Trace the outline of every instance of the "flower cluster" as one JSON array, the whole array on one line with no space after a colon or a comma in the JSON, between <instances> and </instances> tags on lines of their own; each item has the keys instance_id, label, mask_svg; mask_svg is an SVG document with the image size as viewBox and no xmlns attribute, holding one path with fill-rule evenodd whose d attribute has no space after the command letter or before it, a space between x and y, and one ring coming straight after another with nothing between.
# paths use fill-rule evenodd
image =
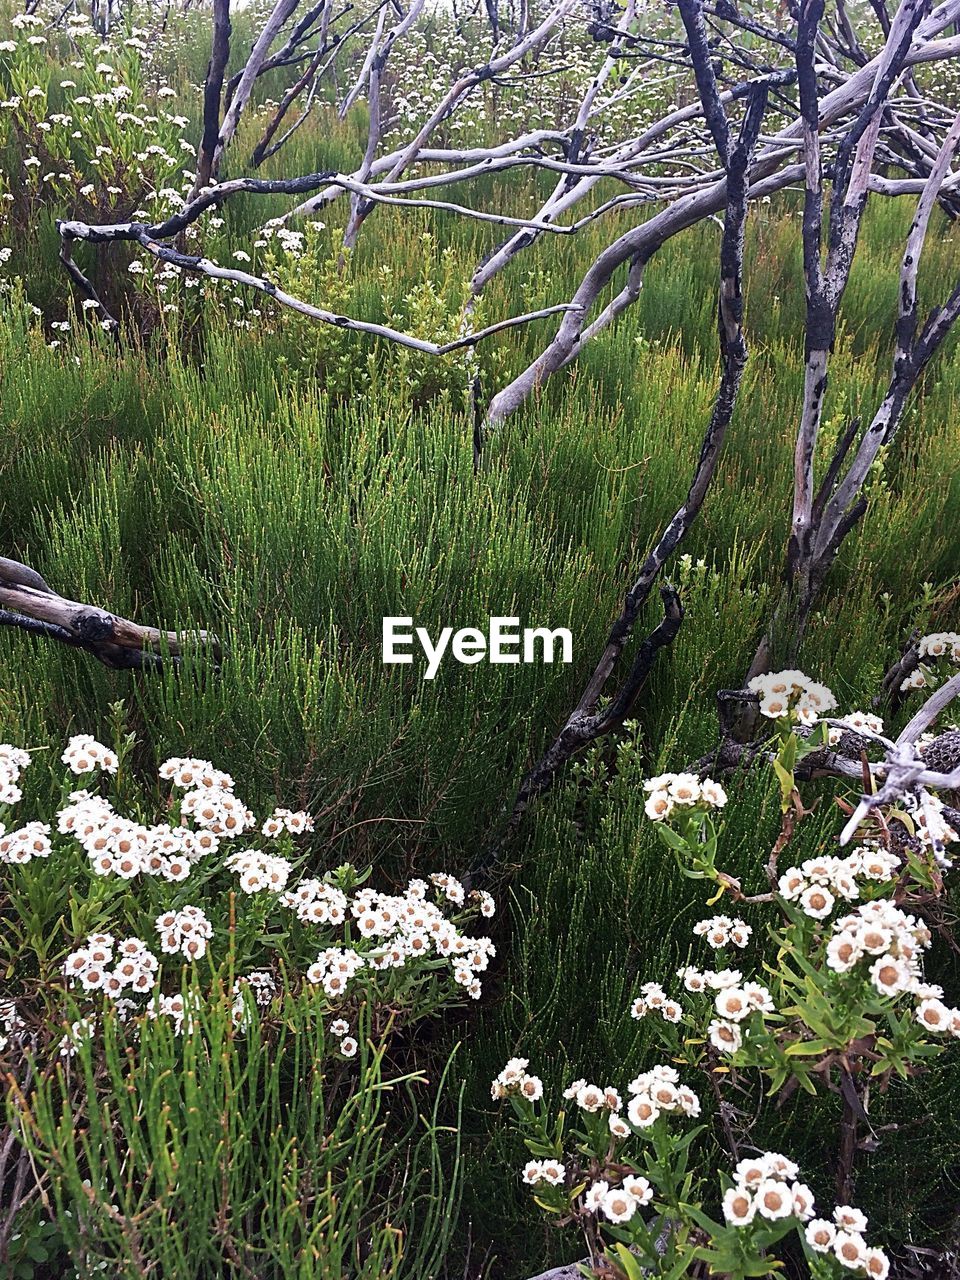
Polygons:
<instances>
[{"instance_id":1,"label":"flower cluster","mask_svg":"<svg viewBox=\"0 0 960 1280\"><path fill-rule=\"evenodd\" d=\"M747 946L753 931L751 927L742 919L729 917L725 915L719 915L699 921L693 928L694 936L703 937L710 947L716 949L723 948L731 944L742 949Z\"/></svg>"},{"instance_id":2,"label":"flower cluster","mask_svg":"<svg viewBox=\"0 0 960 1280\"><path fill-rule=\"evenodd\" d=\"M833 1221L815 1218L815 1202L810 1187L796 1180L800 1171L795 1163L779 1153L767 1152L758 1157L740 1160L736 1167L733 1184L724 1194L722 1208L725 1220L732 1226L746 1229L757 1220L773 1223L791 1220L804 1225L805 1240L814 1253L832 1254L845 1269L874 1280L885 1280L889 1273L889 1261L882 1249L867 1247L863 1234L868 1221L861 1211L845 1204L834 1209Z\"/></svg>"},{"instance_id":3,"label":"flower cluster","mask_svg":"<svg viewBox=\"0 0 960 1280\"><path fill-rule=\"evenodd\" d=\"M201 999L198 987L187 1000L165 980L172 974L166 956L196 963L206 955L224 910L208 887L232 870L246 896L263 892L259 903L230 933L231 965L252 970L233 981L232 1018L241 1030L278 995L276 980L262 965L270 915L292 912L308 930L294 929L288 961L292 994L321 988L336 1014L351 1006L350 984L363 974L361 1002L383 987L395 1011L422 1014L460 990L474 999L481 995L480 977L496 953L491 939L467 934L464 922L476 914L491 916L495 907L489 893L468 892L460 881L443 871L411 882L402 894L384 894L360 885L364 878L351 865L292 885L293 859L259 849L236 848L225 856L223 846L260 825L234 791L234 779L205 759L175 756L162 764L160 774L174 789L168 816L179 825L147 823L119 814L108 799L87 789L70 792L57 815L54 838L46 825L34 822L11 834L0 833L0 859L16 864L62 852L75 858L67 873L75 880L77 847L85 853L90 887L99 894L96 877L115 877L122 882L108 898L125 924L112 926L122 942L106 931L93 934L68 954L62 969L71 987L90 996L102 992L114 1013L138 1036L141 1016L169 1019L177 1035L193 1026L192 998ZM62 757L69 770L87 779L93 762L107 775L124 760L86 735L72 739ZM158 939L157 955L135 934L145 911L136 877L151 877L178 885L204 860L188 903L177 891L143 886ZM277 807L264 824L285 854L292 852L292 838L313 828L309 814ZM63 1054L71 1055L97 1024L96 1008L87 1007L63 1040ZM19 748L5 747L0 756L11 789L31 757ZM345 1059L357 1055L360 1045L344 1019L338 1049ZM146 1008L134 997L153 994ZM316 940L309 935L319 928L328 935ZM449 918L443 907L463 908ZM177 987L183 981L177 964Z\"/></svg>"},{"instance_id":4,"label":"flower cluster","mask_svg":"<svg viewBox=\"0 0 960 1280\"><path fill-rule=\"evenodd\" d=\"M796 1181L799 1173L798 1166L786 1157L775 1152L767 1152L756 1158L743 1159L738 1162L734 1175L734 1184L725 1193L722 1204L725 1219L735 1226L745 1226L752 1222L757 1214L770 1221L793 1217L805 1222L814 1216L814 1198L809 1187Z\"/></svg>"},{"instance_id":5,"label":"flower cluster","mask_svg":"<svg viewBox=\"0 0 960 1280\"><path fill-rule=\"evenodd\" d=\"M349 1029L349 1024L344 1018L333 1019L329 1026L330 1033L339 1040L338 1050L343 1056L349 1058L355 1057L359 1049L359 1044L355 1037L348 1035Z\"/></svg>"},{"instance_id":6,"label":"flower cluster","mask_svg":"<svg viewBox=\"0 0 960 1280\"><path fill-rule=\"evenodd\" d=\"M692 1089L679 1083L679 1075L673 1067L663 1064L639 1075L627 1086L631 1097L627 1107L627 1119L637 1129L648 1129L664 1114L679 1113L691 1118L699 1117L701 1110L700 1099Z\"/></svg>"},{"instance_id":7,"label":"flower cluster","mask_svg":"<svg viewBox=\"0 0 960 1280\"><path fill-rule=\"evenodd\" d=\"M569 1212L584 1223L627 1225L654 1198L657 1160L671 1161L667 1149L683 1150L695 1134L681 1140L671 1136L669 1126L656 1123L664 1117L678 1115L694 1118L700 1115L701 1103L694 1091L681 1084L676 1069L664 1063L638 1075L627 1087L629 1098L625 1112L621 1093L611 1085L602 1087L578 1078L568 1086L562 1095L578 1109L583 1128L571 1131L576 1153L564 1156L563 1138L568 1135L563 1112L558 1116L554 1136L549 1133L547 1122L534 1105L544 1095L541 1079L528 1073L528 1059L512 1058L494 1080L491 1091L495 1099L510 1098L528 1136L527 1145L535 1157L522 1168L522 1180L545 1198L555 1211ZM642 1136L650 1154L643 1175L630 1154L627 1143Z\"/></svg>"},{"instance_id":8,"label":"flower cluster","mask_svg":"<svg viewBox=\"0 0 960 1280\"><path fill-rule=\"evenodd\" d=\"M511 1058L492 1083L491 1088L491 1095L494 1101L515 1094L531 1102L538 1101L543 1095L543 1084L539 1077L529 1074L526 1069L529 1065L529 1060L525 1058Z\"/></svg>"},{"instance_id":9,"label":"flower cluster","mask_svg":"<svg viewBox=\"0 0 960 1280\"><path fill-rule=\"evenodd\" d=\"M258 849L237 851L226 858L224 865L235 871L239 877L239 884L242 891L249 895L264 891L280 894L285 888L292 870L292 863L282 856L270 854Z\"/></svg>"},{"instance_id":10,"label":"flower cluster","mask_svg":"<svg viewBox=\"0 0 960 1280\"><path fill-rule=\"evenodd\" d=\"M944 816L944 804L940 797L924 789L914 794L908 793L899 798L898 806L908 813L914 836L922 847L930 850L941 867L948 869L952 866L952 860L944 854L946 845L960 842L960 835Z\"/></svg>"},{"instance_id":11,"label":"flower cluster","mask_svg":"<svg viewBox=\"0 0 960 1280\"><path fill-rule=\"evenodd\" d=\"M18 1011L15 1001L8 999L0 999L0 1054L5 1051L13 1038L23 1031L24 1023Z\"/></svg>"},{"instance_id":12,"label":"flower cluster","mask_svg":"<svg viewBox=\"0 0 960 1280\"><path fill-rule=\"evenodd\" d=\"M211 761L193 757L170 757L159 766L158 775L161 779L169 781L177 788L185 791L203 789L222 792L232 792L235 786L233 778L228 774L214 767Z\"/></svg>"},{"instance_id":13,"label":"flower cluster","mask_svg":"<svg viewBox=\"0 0 960 1280\"><path fill-rule=\"evenodd\" d=\"M868 1224L866 1216L860 1210L848 1205L842 1205L835 1208L832 1221L827 1219L814 1219L807 1224L805 1232L806 1241L812 1251L819 1254L832 1254L845 1269L874 1280L886 1280L890 1273L889 1259L883 1249L868 1246L863 1236Z\"/></svg>"},{"instance_id":14,"label":"flower cluster","mask_svg":"<svg viewBox=\"0 0 960 1280\"><path fill-rule=\"evenodd\" d=\"M195 1016L200 1012L200 1004L195 994L191 992L184 994L178 992L167 996L157 991L146 1007L145 1012L150 1020L165 1019L169 1021L175 1035L189 1034L193 1032Z\"/></svg>"},{"instance_id":15,"label":"flower cluster","mask_svg":"<svg viewBox=\"0 0 960 1280\"><path fill-rule=\"evenodd\" d=\"M156 984L159 962L144 941L135 937L129 937L118 942L108 933L89 935L83 946L69 954L63 965L63 973L76 987L88 992L100 990L115 999L128 993L143 994L152 991Z\"/></svg>"},{"instance_id":16,"label":"flower cluster","mask_svg":"<svg viewBox=\"0 0 960 1280\"><path fill-rule=\"evenodd\" d=\"M365 959L361 954L349 948L329 947L321 951L312 965L307 969L306 976L308 982L322 986L325 993L332 999L343 995L349 982L365 965Z\"/></svg>"},{"instance_id":17,"label":"flower cluster","mask_svg":"<svg viewBox=\"0 0 960 1280\"><path fill-rule=\"evenodd\" d=\"M254 815L233 793L232 789L222 786L201 786L184 794L180 806L181 816L192 818L195 826L223 837L237 837L253 827L256 822Z\"/></svg>"},{"instance_id":18,"label":"flower cluster","mask_svg":"<svg viewBox=\"0 0 960 1280\"><path fill-rule=\"evenodd\" d=\"M900 683L900 691L905 692L928 687L937 683L929 664L942 659L960 665L960 633L952 632L940 632L926 635L919 640L917 647L919 666Z\"/></svg>"},{"instance_id":19,"label":"flower cluster","mask_svg":"<svg viewBox=\"0 0 960 1280\"><path fill-rule=\"evenodd\" d=\"M880 883L890 882L895 876L900 864L896 856L883 849L865 846L842 858L830 856L807 859L798 867L790 868L779 876L778 891L783 900L797 903L804 914L815 920L823 920L831 913L838 900L853 901L860 897L859 879Z\"/></svg>"},{"instance_id":20,"label":"flower cluster","mask_svg":"<svg viewBox=\"0 0 960 1280\"><path fill-rule=\"evenodd\" d=\"M119 766L117 754L88 734L71 736L61 757L62 761L75 776L82 776L99 771L110 774L115 774Z\"/></svg>"},{"instance_id":21,"label":"flower cluster","mask_svg":"<svg viewBox=\"0 0 960 1280\"><path fill-rule=\"evenodd\" d=\"M557 1186L563 1184L566 1174L566 1167L562 1162L550 1159L544 1160L534 1160L527 1162L522 1171L522 1179L525 1184L535 1186L541 1183L551 1186Z\"/></svg>"},{"instance_id":22,"label":"flower cluster","mask_svg":"<svg viewBox=\"0 0 960 1280\"><path fill-rule=\"evenodd\" d=\"M650 1012L658 1012L665 1022L674 1023L679 1022L682 1016L682 1007L675 1001L669 999L661 985L655 982L647 982L641 986L641 995L634 1000L631 1006L631 1016L635 1019L639 1020L643 1018Z\"/></svg>"},{"instance_id":23,"label":"flower cluster","mask_svg":"<svg viewBox=\"0 0 960 1280\"><path fill-rule=\"evenodd\" d=\"M690 963L676 970L686 991L694 995L713 994L713 1018L706 1027L705 1035L716 1050L728 1054L735 1053L743 1043L742 1025L753 1013L763 1015L775 1012L774 1001L768 988L754 981L745 981L740 969L702 970ZM703 938L713 949L721 949L731 944L745 948L753 930L741 919L719 915L699 922L693 928L694 936ZM656 1012L668 1023L680 1023L684 1018L684 1009L678 1002L670 999L659 984L650 981L641 987L641 995L632 1002L630 1013L635 1020Z\"/></svg>"},{"instance_id":24,"label":"flower cluster","mask_svg":"<svg viewBox=\"0 0 960 1280\"><path fill-rule=\"evenodd\" d=\"M583 1209L589 1213L601 1213L611 1223L622 1224L630 1221L639 1209L649 1204L653 1198L653 1189L648 1179L636 1174L626 1174L619 1186L612 1186L607 1179L599 1179L590 1186L583 1198Z\"/></svg>"},{"instance_id":25,"label":"flower cluster","mask_svg":"<svg viewBox=\"0 0 960 1280\"><path fill-rule=\"evenodd\" d=\"M7 744L0 744L0 805L13 805L22 798L22 792L18 785L21 774L30 762L30 756L24 749ZM2 824L0 824L0 834L2 834Z\"/></svg>"},{"instance_id":26,"label":"flower cluster","mask_svg":"<svg viewBox=\"0 0 960 1280\"><path fill-rule=\"evenodd\" d=\"M309 814L303 811L293 811L286 808L277 807L272 814L264 822L261 828L262 834L268 837L275 837L280 835L284 832L294 835L312 831L314 827L313 819Z\"/></svg>"},{"instance_id":27,"label":"flower cluster","mask_svg":"<svg viewBox=\"0 0 960 1280\"><path fill-rule=\"evenodd\" d=\"M759 695L761 714L769 719L811 726L836 706L836 699L829 688L812 680L799 670L787 670L753 677L748 683L748 690Z\"/></svg>"},{"instance_id":28,"label":"flower cluster","mask_svg":"<svg viewBox=\"0 0 960 1280\"><path fill-rule=\"evenodd\" d=\"M48 858L51 852L50 831L49 825L38 821L33 821L18 829L4 834L4 826L0 823L0 863L23 865L35 858Z\"/></svg>"},{"instance_id":29,"label":"flower cluster","mask_svg":"<svg viewBox=\"0 0 960 1280\"><path fill-rule=\"evenodd\" d=\"M859 967L866 967L871 985L879 995L896 998L907 994L916 1000L915 1019L925 1031L960 1037L960 1010L944 1005L942 988L924 982L921 964L922 951L931 945L932 935L924 923L888 902L877 901L862 905L853 913L837 921L827 947L826 963L833 972L846 973Z\"/></svg>"},{"instance_id":30,"label":"flower cluster","mask_svg":"<svg viewBox=\"0 0 960 1280\"><path fill-rule=\"evenodd\" d=\"M644 781L644 788L649 794L645 804L645 811L648 817L655 822L665 822L677 809L698 810L704 811L723 807L727 801L727 796L722 786L712 779L698 779L697 775L686 773L666 773Z\"/></svg>"},{"instance_id":31,"label":"flower cluster","mask_svg":"<svg viewBox=\"0 0 960 1280\"><path fill-rule=\"evenodd\" d=\"M711 1044L721 1052L730 1054L735 1052L741 1047L743 1034L740 1025L754 1013L767 1014L776 1011L770 991L760 983L747 982L742 985L726 987L717 992L714 1001L717 1018L711 1021L706 1030Z\"/></svg>"},{"instance_id":32,"label":"flower cluster","mask_svg":"<svg viewBox=\"0 0 960 1280\"><path fill-rule=\"evenodd\" d=\"M72 835L84 850L96 875L105 877L114 875L129 881L140 875L156 877L175 883L186 880L196 859L217 851L218 839L211 834L195 832L184 826L173 827L168 824L143 824L118 814L108 800L83 790L69 795L70 802L57 815L58 833Z\"/></svg>"},{"instance_id":33,"label":"flower cluster","mask_svg":"<svg viewBox=\"0 0 960 1280\"><path fill-rule=\"evenodd\" d=\"M952 632L941 632L925 635L918 643L918 653L920 658L928 657L934 659L946 657L955 663L960 664L960 633Z\"/></svg>"},{"instance_id":34,"label":"flower cluster","mask_svg":"<svg viewBox=\"0 0 960 1280\"><path fill-rule=\"evenodd\" d=\"M482 992L478 974L486 970L496 951L490 939L467 936L428 898L429 886L423 880L413 879L403 895L388 895L365 887L352 897L318 880L304 881L282 899L304 921L339 922L349 915L361 939L372 944L361 956L361 963L345 975L339 970L328 974L329 963L319 956L311 980L326 985L332 980L338 988L342 977L346 982L363 965L374 971L404 967L409 959L439 957L451 964L454 981L476 1000ZM461 883L446 873L437 873L430 878L443 897L459 906L467 896ZM493 901L487 896L478 903L489 912Z\"/></svg>"},{"instance_id":35,"label":"flower cluster","mask_svg":"<svg viewBox=\"0 0 960 1280\"><path fill-rule=\"evenodd\" d=\"M838 745L845 732L850 732L855 734L884 735L884 724L881 718L871 713L858 711L853 711L838 719L837 723L830 725L828 732L828 739L829 745L834 746Z\"/></svg>"},{"instance_id":36,"label":"flower cluster","mask_svg":"<svg viewBox=\"0 0 960 1280\"><path fill-rule=\"evenodd\" d=\"M160 937L162 953L171 955L180 954L191 960L199 959L206 953L207 945L213 934L212 925L201 908L194 906L186 906L177 911L169 911L158 916L155 923Z\"/></svg>"}]
</instances>

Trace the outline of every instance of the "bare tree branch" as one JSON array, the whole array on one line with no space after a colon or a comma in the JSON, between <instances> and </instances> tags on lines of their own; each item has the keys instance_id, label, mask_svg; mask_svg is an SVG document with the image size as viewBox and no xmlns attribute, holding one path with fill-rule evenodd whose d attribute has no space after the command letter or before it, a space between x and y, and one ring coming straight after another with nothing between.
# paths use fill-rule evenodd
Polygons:
<instances>
[{"instance_id":1,"label":"bare tree branch","mask_svg":"<svg viewBox=\"0 0 960 1280\"><path fill-rule=\"evenodd\" d=\"M208 647L216 660L220 653L218 640L205 631L177 632L143 626L96 606L80 603L58 595L35 571L15 560L0 557L0 626L8 626L33 635L49 638L86 651L110 668L160 668L167 657L175 664L183 654L186 641L191 647Z\"/></svg>"}]
</instances>

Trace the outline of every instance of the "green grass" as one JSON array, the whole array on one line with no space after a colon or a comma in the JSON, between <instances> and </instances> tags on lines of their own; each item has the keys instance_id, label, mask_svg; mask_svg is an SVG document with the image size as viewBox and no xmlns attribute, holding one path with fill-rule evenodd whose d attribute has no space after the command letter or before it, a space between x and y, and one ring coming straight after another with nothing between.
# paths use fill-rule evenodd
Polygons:
<instances>
[{"instance_id":1,"label":"green grass","mask_svg":"<svg viewBox=\"0 0 960 1280\"><path fill-rule=\"evenodd\" d=\"M371 341L274 317L245 330L212 305L185 336L171 323L115 352L97 331L50 351L12 294L0 300L0 550L30 563L59 591L156 625L214 630L226 649L219 672L205 658L154 678L111 672L79 653L0 630L0 741L55 744L69 731L103 732L115 699L155 756L199 753L233 773L245 798L308 806L319 815L311 853L317 867L374 861L389 875L466 867L494 832L519 778L578 696L636 564L683 496L717 382L714 310L718 229L710 223L670 242L649 265L640 304L492 438L476 475L459 366L450 364L439 391L424 386L425 366ZM708 563L680 580L687 616L677 642L659 661L638 705L638 749L598 754L531 815L498 887L507 909L492 996L449 1036L468 1040L455 1068L467 1083L464 1239L495 1250L492 1274L516 1280L577 1246L545 1239L513 1173L519 1156L488 1099L488 1082L510 1052L522 1050L554 1085L573 1072L628 1078L644 1050L626 1013L635 983L675 970L702 894L678 879L643 819L638 769L682 765L715 741L714 691L740 683L779 586L802 370L802 282L797 209L788 199L755 211L747 233L747 328L752 357L713 490L686 550ZM800 665L835 688L844 709L866 705L911 627L958 621L939 601L956 575L960 521L960 366L952 343L931 368L872 491L867 519L845 545L809 629ZM860 1200L896 1238L946 1226L940 1203L954 1199L960 1147L953 1123L960 1067L942 1065L927 1082L875 1100L877 1124L900 1122L865 1163ZM827 403L827 434L878 405L889 362L897 263L913 202L872 202L844 308ZM373 319L395 318L413 287L432 281L441 305L456 310L444 279L444 248L464 278L495 240L492 230L441 216L377 211L366 224L343 284L344 310ZM515 612L526 623L573 629L572 667L443 667L434 683L379 662L381 617L408 613L431 631ZM622 219L597 223L575 239L544 240L492 285L484 302L489 320L562 300ZM724 835L725 865L754 879L778 827L770 787L743 780ZM71 313L67 280L57 272L51 208L31 226L16 265L31 298L56 316ZM302 129L271 171L308 171L348 161L364 128L360 114L340 126L323 121ZM779 1115L766 1103L764 1127L826 1187L829 1157L804 1113ZM542 323L491 342L481 354L484 391L522 368L551 330ZM956 235L938 221L924 262L923 289L932 302L960 265ZM248 246L253 227L283 202L235 201L214 249ZM530 208L536 181L489 181L475 197L519 213ZM803 838L827 840L839 821L825 801ZM334 253L343 209L328 212L322 250ZM888 1171L910 1167L909 1196ZM236 154L255 139L249 122Z\"/></svg>"}]
</instances>

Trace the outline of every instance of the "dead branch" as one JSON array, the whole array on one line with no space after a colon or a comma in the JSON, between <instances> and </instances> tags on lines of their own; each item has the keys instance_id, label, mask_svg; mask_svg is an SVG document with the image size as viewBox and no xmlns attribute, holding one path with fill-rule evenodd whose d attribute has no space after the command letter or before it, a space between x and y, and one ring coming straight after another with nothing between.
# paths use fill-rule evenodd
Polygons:
<instances>
[{"instance_id":1,"label":"dead branch","mask_svg":"<svg viewBox=\"0 0 960 1280\"><path fill-rule=\"evenodd\" d=\"M167 660L176 665L182 657L185 645L208 649L217 661L220 655L219 641L205 631L184 632L166 631L141 625L96 606L80 603L59 595L35 571L15 560L0 557L0 626L8 626L29 634L51 639L88 652L107 667L118 669L160 669Z\"/></svg>"},{"instance_id":2,"label":"dead branch","mask_svg":"<svg viewBox=\"0 0 960 1280\"><path fill-rule=\"evenodd\" d=\"M684 616L675 589L667 584L661 587L665 618L639 648L629 675L607 708L597 708L662 568L686 536L698 516L715 473L727 429L732 418L747 356L743 325L742 277L744 238L750 184L749 168L766 106L767 85L757 84L735 141L717 84L698 0L679 0L680 10L688 36L702 107L727 176L726 189L727 202L721 248L718 299L718 332L722 366L721 381L687 496L650 551L624 600L623 607L608 636L606 647L577 705L546 752L523 779L500 841L474 870L474 875L487 874L498 858L503 841L514 832L531 802L553 785L559 771L576 752L623 724L659 650L672 643Z\"/></svg>"}]
</instances>

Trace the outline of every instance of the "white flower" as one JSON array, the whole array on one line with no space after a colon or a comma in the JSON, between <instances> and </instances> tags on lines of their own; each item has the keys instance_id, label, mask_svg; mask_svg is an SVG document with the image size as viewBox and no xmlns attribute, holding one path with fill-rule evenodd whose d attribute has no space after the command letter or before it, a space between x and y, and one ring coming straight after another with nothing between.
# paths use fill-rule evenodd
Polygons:
<instances>
[{"instance_id":1,"label":"white flower","mask_svg":"<svg viewBox=\"0 0 960 1280\"><path fill-rule=\"evenodd\" d=\"M606 1100L603 1090L593 1084L586 1084L581 1087L576 1096L577 1105L582 1109L590 1113L598 1112L606 1106Z\"/></svg>"},{"instance_id":2,"label":"white flower","mask_svg":"<svg viewBox=\"0 0 960 1280\"><path fill-rule=\"evenodd\" d=\"M607 1181L603 1180L599 1180L586 1191L584 1198L584 1209L588 1212L597 1212L601 1208L604 1198L609 1190L609 1185Z\"/></svg>"},{"instance_id":3,"label":"white flower","mask_svg":"<svg viewBox=\"0 0 960 1280\"><path fill-rule=\"evenodd\" d=\"M763 1180L757 1188L755 1198L757 1210L761 1216L770 1220L776 1220L792 1216L793 1212L793 1197L788 1186L780 1180L769 1178Z\"/></svg>"},{"instance_id":4,"label":"white flower","mask_svg":"<svg viewBox=\"0 0 960 1280\"><path fill-rule=\"evenodd\" d=\"M762 985L754 982L746 982L743 987L743 992L746 997L751 1008L766 1013L775 1012L775 1007L772 998L768 989Z\"/></svg>"},{"instance_id":5,"label":"white flower","mask_svg":"<svg viewBox=\"0 0 960 1280\"><path fill-rule=\"evenodd\" d=\"M806 1221L813 1217L814 1209L814 1197L810 1188L805 1184L794 1182L791 1187L793 1215L801 1221Z\"/></svg>"},{"instance_id":6,"label":"white flower","mask_svg":"<svg viewBox=\"0 0 960 1280\"><path fill-rule=\"evenodd\" d=\"M540 1175L541 1179L549 1185L559 1185L563 1183L566 1175L566 1169L564 1164L554 1159L547 1159L542 1162Z\"/></svg>"},{"instance_id":7,"label":"white flower","mask_svg":"<svg viewBox=\"0 0 960 1280\"><path fill-rule=\"evenodd\" d=\"M358 1051L358 1043L355 1038L347 1036L340 1041L339 1049L341 1054L347 1057L354 1057Z\"/></svg>"},{"instance_id":8,"label":"white flower","mask_svg":"<svg viewBox=\"0 0 960 1280\"><path fill-rule=\"evenodd\" d=\"M907 962L897 957L887 955L879 957L870 968L870 978L877 991L881 994L893 996L909 990L912 982L912 972Z\"/></svg>"},{"instance_id":9,"label":"white flower","mask_svg":"<svg viewBox=\"0 0 960 1280\"><path fill-rule=\"evenodd\" d=\"M541 1161L535 1160L530 1160L524 1167L522 1173L523 1182L529 1185L535 1185L541 1181L543 1177L543 1165Z\"/></svg>"},{"instance_id":10,"label":"white flower","mask_svg":"<svg viewBox=\"0 0 960 1280\"><path fill-rule=\"evenodd\" d=\"M621 1188L614 1188L607 1191L601 1201L600 1208L606 1218L613 1223L621 1223L629 1221L635 1213L638 1207L636 1199L628 1192Z\"/></svg>"},{"instance_id":11,"label":"white flower","mask_svg":"<svg viewBox=\"0 0 960 1280\"><path fill-rule=\"evenodd\" d=\"M805 1238L807 1243L814 1252L825 1254L831 1251L837 1234L834 1224L824 1219L815 1219L808 1223L805 1232Z\"/></svg>"},{"instance_id":12,"label":"white flower","mask_svg":"<svg viewBox=\"0 0 960 1280\"><path fill-rule=\"evenodd\" d=\"M879 1248L868 1248L866 1252L863 1265L866 1275L873 1280L886 1280L890 1273L890 1264L887 1255Z\"/></svg>"},{"instance_id":13,"label":"white flower","mask_svg":"<svg viewBox=\"0 0 960 1280\"><path fill-rule=\"evenodd\" d=\"M641 1207L649 1204L653 1197L653 1189L649 1181L644 1177L630 1174L623 1178L623 1188L636 1202Z\"/></svg>"},{"instance_id":14,"label":"white flower","mask_svg":"<svg viewBox=\"0 0 960 1280\"><path fill-rule=\"evenodd\" d=\"M646 1094L638 1094L631 1099L627 1109L627 1115L630 1122L634 1127L642 1129L647 1128L654 1124L661 1114L660 1110Z\"/></svg>"},{"instance_id":15,"label":"white flower","mask_svg":"<svg viewBox=\"0 0 960 1280\"><path fill-rule=\"evenodd\" d=\"M701 783L701 799L712 808L721 808L726 805L728 797L720 783L707 777Z\"/></svg>"},{"instance_id":16,"label":"white flower","mask_svg":"<svg viewBox=\"0 0 960 1280\"><path fill-rule=\"evenodd\" d=\"M702 794L699 780L696 775L687 773L673 775L668 788L669 795L676 805L688 806L696 804Z\"/></svg>"},{"instance_id":17,"label":"white flower","mask_svg":"<svg viewBox=\"0 0 960 1280\"><path fill-rule=\"evenodd\" d=\"M755 1159L745 1158L739 1161L735 1170L735 1178L737 1185L755 1190L770 1172L767 1162L764 1158Z\"/></svg>"},{"instance_id":18,"label":"white flower","mask_svg":"<svg viewBox=\"0 0 960 1280\"><path fill-rule=\"evenodd\" d=\"M837 1227L852 1233L861 1234L867 1230L868 1220L866 1216L861 1210L849 1205L838 1205L834 1210L833 1217Z\"/></svg>"},{"instance_id":19,"label":"white flower","mask_svg":"<svg viewBox=\"0 0 960 1280\"><path fill-rule=\"evenodd\" d=\"M947 1033L950 1029L956 1011L949 1008L938 998L923 999L918 1005L915 1012L915 1019L924 1029L937 1033Z\"/></svg>"},{"instance_id":20,"label":"white flower","mask_svg":"<svg viewBox=\"0 0 960 1280\"><path fill-rule=\"evenodd\" d=\"M779 1153L770 1151L763 1156L765 1166L769 1173L776 1178L792 1180L798 1176L799 1169L796 1163Z\"/></svg>"},{"instance_id":21,"label":"white flower","mask_svg":"<svg viewBox=\"0 0 960 1280\"><path fill-rule=\"evenodd\" d=\"M693 966L686 966L677 971L677 976L682 979L684 987L688 992L695 993L702 992L706 987L706 982L703 973Z\"/></svg>"},{"instance_id":22,"label":"white flower","mask_svg":"<svg viewBox=\"0 0 960 1280\"><path fill-rule=\"evenodd\" d=\"M749 1192L743 1188L734 1186L728 1189L724 1195L722 1203L722 1208L725 1220L732 1225L739 1226L749 1225L753 1220L756 1214L756 1202Z\"/></svg>"},{"instance_id":23,"label":"white flower","mask_svg":"<svg viewBox=\"0 0 960 1280\"><path fill-rule=\"evenodd\" d=\"M738 1051L742 1043L742 1032L736 1024L722 1020L712 1020L707 1029L709 1042L722 1053L732 1054Z\"/></svg>"},{"instance_id":24,"label":"white flower","mask_svg":"<svg viewBox=\"0 0 960 1280\"><path fill-rule=\"evenodd\" d=\"M835 972L842 973L849 971L862 958L863 950L856 938L842 933L831 938L827 946L826 959L827 966Z\"/></svg>"},{"instance_id":25,"label":"white flower","mask_svg":"<svg viewBox=\"0 0 960 1280\"><path fill-rule=\"evenodd\" d=\"M519 1091L521 1095L529 1101L534 1102L539 1100L543 1095L543 1085L540 1078L532 1075L524 1075L519 1084Z\"/></svg>"},{"instance_id":26,"label":"white flower","mask_svg":"<svg viewBox=\"0 0 960 1280\"><path fill-rule=\"evenodd\" d=\"M715 998L715 1005L717 1012L722 1019L737 1022L741 1021L752 1012L754 1007L743 989L738 987L734 987L720 991Z\"/></svg>"},{"instance_id":27,"label":"white flower","mask_svg":"<svg viewBox=\"0 0 960 1280\"><path fill-rule=\"evenodd\" d=\"M827 889L819 885L811 885L800 894L799 904L804 913L813 919L820 920L830 914L835 904L835 898Z\"/></svg>"},{"instance_id":28,"label":"white flower","mask_svg":"<svg viewBox=\"0 0 960 1280\"><path fill-rule=\"evenodd\" d=\"M863 1268L866 1260L867 1250L866 1242L859 1233L845 1230L838 1230L833 1243L833 1250L836 1257L844 1267L854 1270Z\"/></svg>"},{"instance_id":29,"label":"white flower","mask_svg":"<svg viewBox=\"0 0 960 1280\"><path fill-rule=\"evenodd\" d=\"M674 802L666 790L652 792L647 799L644 806L644 810L647 817L656 822L663 821L669 818L674 808Z\"/></svg>"},{"instance_id":30,"label":"white flower","mask_svg":"<svg viewBox=\"0 0 960 1280\"><path fill-rule=\"evenodd\" d=\"M796 900L807 886L805 878L797 868L791 868L779 877L778 888L781 897L789 901Z\"/></svg>"},{"instance_id":31,"label":"white flower","mask_svg":"<svg viewBox=\"0 0 960 1280\"><path fill-rule=\"evenodd\" d=\"M629 1127L619 1114L611 1112L608 1117L608 1127L611 1135L617 1138L629 1137L630 1131Z\"/></svg>"}]
</instances>

